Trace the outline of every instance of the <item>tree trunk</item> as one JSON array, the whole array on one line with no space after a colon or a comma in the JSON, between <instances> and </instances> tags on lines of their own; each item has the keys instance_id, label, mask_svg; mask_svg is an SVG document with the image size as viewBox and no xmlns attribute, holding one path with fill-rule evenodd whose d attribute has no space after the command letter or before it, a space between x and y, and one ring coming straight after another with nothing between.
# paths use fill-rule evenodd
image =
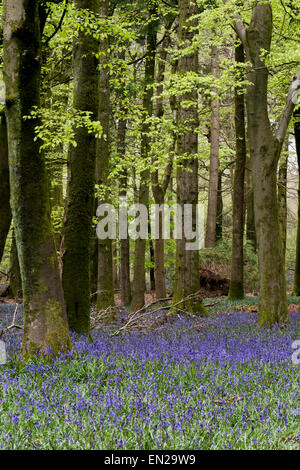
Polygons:
<instances>
[{"instance_id":1,"label":"tree trunk","mask_svg":"<svg viewBox=\"0 0 300 470\"><path fill-rule=\"evenodd\" d=\"M20 271L20 267L18 257L16 242L14 230L13 229L12 246L11 244L10 261L9 276L10 288L10 292L14 299L18 299L22 298L22 283Z\"/></svg>"},{"instance_id":2,"label":"tree trunk","mask_svg":"<svg viewBox=\"0 0 300 470\"><path fill-rule=\"evenodd\" d=\"M155 68L156 42L157 36L156 26L157 22L157 12L158 2L148 0L149 21L146 42L146 48L147 52L145 68L145 86L143 100L143 107L145 118L142 125L141 148L141 159L147 163L147 159L149 154L149 124L146 118L152 116L153 110L153 105L152 101L153 95L153 87ZM146 239L138 238L135 243L134 277L133 278L131 311L135 311L143 307L144 303L145 281L145 259ZM140 173L140 184L138 198L138 203L148 207L149 202L149 188L150 170L147 168Z\"/></svg>"},{"instance_id":3,"label":"tree trunk","mask_svg":"<svg viewBox=\"0 0 300 470\"><path fill-rule=\"evenodd\" d=\"M110 108L111 110L110 101L109 64L109 41L107 37L100 40L100 48L101 52L100 59L100 77L99 100L99 118L103 131L103 135L97 142L97 152L96 177L98 185L103 188L103 195L99 199L99 204L110 203L110 196L109 183L108 179L109 175L110 155ZM97 289L98 293L97 300L97 309L102 310L114 305L113 259L112 250L112 241L109 237L103 240L98 240L98 278ZM101 0L101 17L107 19L109 15L109 0ZM113 319L110 314L108 320Z\"/></svg>"},{"instance_id":4,"label":"tree trunk","mask_svg":"<svg viewBox=\"0 0 300 470\"><path fill-rule=\"evenodd\" d=\"M130 246L129 242L128 233L127 234L127 238L120 240L120 277L121 299L122 304L126 306L130 305L131 299L130 270ZM127 121L125 117L121 117L118 123L117 134L117 147L118 155L120 159L124 159L126 151L126 123ZM122 176L120 179L120 189L119 193L121 198L126 198L127 194L127 170L124 166ZM122 114L126 115L126 110L122 108Z\"/></svg>"},{"instance_id":5,"label":"tree trunk","mask_svg":"<svg viewBox=\"0 0 300 470\"><path fill-rule=\"evenodd\" d=\"M163 216L161 212L159 212L159 218L158 222L159 226L158 232L158 238L155 238L154 250L155 266L155 287L156 299L161 299L166 297L165 277L165 263L164 259L165 255L164 250L163 227ZM168 33L170 25L168 25L166 29L166 35L163 41L157 68L157 73L156 80L157 84L155 116L160 120L164 114L163 97L162 95L163 91L165 72L165 65L167 57L167 50L170 44L170 36ZM153 196L156 204L160 205L164 204L166 191L169 184L172 172L174 147L175 143L175 134L174 139L173 148L170 149L170 154L169 161L166 168L164 177L162 182L159 181L159 172L157 168L151 173L152 190Z\"/></svg>"},{"instance_id":6,"label":"tree trunk","mask_svg":"<svg viewBox=\"0 0 300 470\"><path fill-rule=\"evenodd\" d=\"M149 271L150 277L150 290L153 292L157 291L156 290L155 277L155 254L154 245L153 241L151 237L151 227L150 220L148 220L148 224L149 242L149 251L150 267Z\"/></svg>"},{"instance_id":7,"label":"tree trunk","mask_svg":"<svg viewBox=\"0 0 300 470\"><path fill-rule=\"evenodd\" d=\"M254 200L252 171L250 158L248 156L247 160L246 177L246 238L251 244L255 252L257 249L256 234L255 229L254 206Z\"/></svg>"},{"instance_id":8,"label":"tree trunk","mask_svg":"<svg viewBox=\"0 0 300 470\"><path fill-rule=\"evenodd\" d=\"M284 263L285 265L286 246L287 224L287 174L288 166L289 146L288 137L285 148L280 158L279 164L278 181L278 199L279 215L280 237L281 237Z\"/></svg>"},{"instance_id":9,"label":"tree trunk","mask_svg":"<svg viewBox=\"0 0 300 470\"><path fill-rule=\"evenodd\" d=\"M213 98L211 105L211 116L210 139L210 167L209 184L208 205L207 214L206 235L205 244L206 248L213 248L216 243L217 208L218 198L218 185L219 163L219 147L220 125L220 102L218 98ZM212 46L212 51L211 66L212 70L211 73L217 78L219 78L219 59L217 46ZM216 89L212 90L217 93Z\"/></svg>"},{"instance_id":10,"label":"tree trunk","mask_svg":"<svg viewBox=\"0 0 300 470\"><path fill-rule=\"evenodd\" d=\"M185 156L184 165L178 165L177 170L177 203L182 209L182 223L183 231L181 239L177 239L176 250L176 284L173 299L173 305L181 301L180 308L203 315L207 314L199 294L200 286L199 263L199 251L196 249L192 250L188 250L186 245L187 241L185 234L185 222L183 214L187 204L190 204L192 208L192 227L195 232L197 223L196 216L196 209L198 202L198 160L197 156L198 148L198 136L197 132L198 124L198 95L196 90L192 90L178 97L178 123L185 123L186 127L178 134L177 149L178 156ZM198 7L190 0L179 0L179 25L178 42L186 46L190 46L192 42L194 33L190 29L194 23L189 18L198 13ZM186 55L180 57L178 65L178 72L182 76L189 72L198 73L198 50L196 49ZM189 107L184 106L185 101L190 103Z\"/></svg>"},{"instance_id":11,"label":"tree trunk","mask_svg":"<svg viewBox=\"0 0 300 470\"><path fill-rule=\"evenodd\" d=\"M43 351L56 353L64 347L71 348L70 339L52 227L50 221L49 195L44 157L40 150L40 142L35 139L35 128L38 124L37 119L24 120L22 116L29 116L33 106L39 107L40 103L41 41L40 33L39 2L31 0L17 0L13 2L6 0L4 4L4 53L6 96L6 113L8 129L9 162L11 197L11 204L16 236L16 241L20 266L24 299L24 325L22 351L24 357Z\"/></svg>"},{"instance_id":12,"label":"tree trunk","mask_svg":"<svg viewBox=\"0 0 300 470\"><path fill-rule=\"evenodd\" d=\"M236 156L233 195L233 221L232 244L232 255L231 274L230 287L228 297L231 299L242 299L244 296L243 273L244 269L244 255L243 251L244 229L244 186L246 159L246 144L245 121L245 112L244 93L237 87L235 91L235 122L236 144ZM238 64L244 64L244 49L242 44L235 47L235 59Z\"/></svg>"},{"instance_id":13,"label":"tree trunk","mask_svg":"<svg viewBox=\"0 0 300 470\"><path fill-rule=\"evenodd\" d=\"M297 154L298 170L298 214L297 227L296 250L296 255L295 270L293 288L293 295L300 296L300 108L294 112L295 122L294 126L296 149Z\"/></svg>"},{"instance_id":14,"label":"tree trunk","mask_svg":"<svg viewBox=\"0 0 300 470\"><path fill-rule=\"evenodd\" d=\"M84 126L75 129L75 139L77 146L70 149L68 162L70 175L67 193L68 195L64 228L63 279L63 284L70 329L78 333L88 333L90 323L90 257L92 233L92 221L94 213L95 161L96 151L96 137ZM73 95L73 104L75 109L91 113L91 119L97 120L98 110L98 88L99 83L97 54L99 47L98 40L84 31L80 30L74 42L73 55L73 71L75 80ZM75 7L79 13L87 9L96 14L99 14L99 0L75 0Z\"/></svg>"},{"instance_id":15,"label":"tree trunk","mask_svg":"<svg viewBox=\"0 0 300 470\"><path fill-rule=\"evenodd\" d=\"M4 111L0 115L0 264L1 262L6 242L6 239L10 228L12 216L11 217L10 198L9 175L8 153L7 130L6 120Z\"/></svg>"},{"instance_id":16,"label":"tree trunk","mask_svg":"<svg viewBox=\"0 0 300 470\"><path fill-rule=\"evenodd\" d=\"M286 294L286 285L282 244L280 238L277 191L277 167L283 142L275 138L272 132L268 114L268 71L264 62L261 58L261 50L270 51L272 32L272 9L269 3L254 6L250 25L246 32L247 59L251 61L247 79L252 84L247 87L247 101L248 131L253 174L255 223L258 246L258 252L260 276L260 291L259 324L263 326L278 323L282 324L289 321Z\"/></svg>"},{"instance_id":17,"label":"tree trunk","mask_svg":"<svg viewBox=\"0 0 300 470\"><path fill-rule=\"evenodd\" d=\"M223 234L223 207L222 186L222 180L223 172L219 167L218 174L218 183L217 202L217 206L216 227L216 243L222 240Z\"/></svg>"}]
</instances>

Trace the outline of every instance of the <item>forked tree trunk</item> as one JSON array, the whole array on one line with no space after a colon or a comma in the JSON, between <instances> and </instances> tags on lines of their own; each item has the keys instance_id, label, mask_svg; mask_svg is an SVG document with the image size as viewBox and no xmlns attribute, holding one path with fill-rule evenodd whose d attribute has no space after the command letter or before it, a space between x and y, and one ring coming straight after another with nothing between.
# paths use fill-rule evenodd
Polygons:
<instances>
[{"instance_id":1,"label":"forked tree trunk","mask_svg":"<svg viewBox=\"0 0 300 470\"><path fill-rule=\"evenodd\" d=\"M232 243L232 257L230 287L228 297L231 299L240 299L244 297L244 287L243 283L244 261L243 243L244 237L244 187L246 156L246 144L245 121L245 110L244 93L237 87L235 91L235 122L236 144L236 155L234 179L233 198L233 220ZM238 64L244 64L244 49L242 44L235 48L235 59Z\"/></svg>"},{"instance_id":2,"label":"forked tree trunk","mask_svg":"<svg viewBox=\"0 0 300 470\"><path fill-rule=\"evenodd\" d=\"M99 119L102 126L103 135L97 142L97 151L96 174L97 183L103 188L103 196L98 199L99 204L110 203L109 184L108 178L109 176L110 154L110 112L111 108L110 103L109 62L109 43L108 36L100 40L100 75L99 98ZM98 240L98 265L97 288L98 293L97 298L97 309L102 310L114 305L113 259L112 248L112 241L109 237L103 240ZM101 0L100 13L102 18L108 18L109 12L109 0ZM113 315L109 314L106 320L111 320Z\"/></svg>"},{"instance_id":3,"label":"forked tree trunk","mask_svg":"<svg viewBox=\"0 0 300 470\"><path fill-rule=\"evenodd\" d=\"M32 0L15 0L14 2L6 0L4 4L4 56L8 134L11 204L15 228L17 249L21 272L24 300L24 325L22 351L25 357L42 350L52 350L55 354L64 347L71 348L70 339L52 227L50 221L49 197L44 157L39 148L40 142L35 139L35 128L38 123L36 119L24 120L23 116L29 116L33 106L39 107L40 103L41 41L40 33L39 2Z\"/></svg>"},{"instance_id":4,"label":"forked tree trunk","mask_svg":"<svg viewBox=\"0 0 300 470\"><path fill-rule=\"evenodd\" d=\"M10 228L12 216L11 214L10 201L9 173L8 154L7 129L5 113L3 111L0 115L0 264L2 258L6 242L6 239Z\"/></svg>"},{"instance_id":5,"label":"forked tree trunk","mask_svg":"<svg viewBox=\"0 0 300 470\"><path fill-rule=\"evenodd\" d=\"M268 114L268 70L261 56L262 50L270 51L272 35L272 9L270 3L265 3L254 6L250 25L246 31L245 42L247 57L251 64L248 70L247 80L252 84L247 87L247 103L248 131L253 178L255 223L258 246L259 267L260 275L260 291L259 324L263 326L278 323L282 324L289 321L286 294L286 285L283 254L280 236L277 191L277 167L285 134L282 129L287 127L286 122L281 122L279 127L280 137L273 135Z\"/></svg>"},{"instance_id":6,"label":"forked tree trunk","mask_svg":"<svg viewBox=\"0 0 300 470\"><path fill-rule=\"evenodd\" d=\"M183 214L187 204L192 205L192 228L196 231L196 209L198 202L198 161L197 157L198 147L198 136L197 132L198 122L198 95L196 90L185 93L178 98L178 122L187 126L178 136L177 147L178 156L185 156L184 164L177 167L177 203L182 207L182 220L181 220L183 231L181 239L177 239L176 254L176 284L173 299L173 305L182 300L180 308L203 315L207 314L199 294L200 287L199 264L199 252L197 249L193 250L187 250L186 244L187 240L185 236L185 223ZM178 41L180 45L190 46L192 42L194 33L190 28L194 25L189 19L198 12L198 8L192 0L179 0L179 26ZM179 74L183 76L189 72L198 73L198 50L194 50L187 55L182 56L179 60L178 69ZM189 107L184 106L185 100L190 103Z\"/></svg>"},{"instance_id":7,"label":"forked tree trunk","mask_svg":"<svg viewBox=\"0 0 300 470\"><path fill-rule=\"evenodd\" d=\"M70 174L68 185L65 222L63 232L64 241L63 266L63 285L70 329L78 333L88 333L90 323L90 257L92 233L92 223L94 212L95 165L96 149L96 137L84 126L75 129L75 139L77 146L70 149L68 162ZM99 47L98 40L88 32L80 29L73 45L73 69L75 81L73 95L73 102L74 108L80 111L89 112L92 120L97 120L98 112L98 89L99 82L98 61L96 57ZM88 9L95 14L99 13L99 0L75 0L76 11L80 13Z\"/></svg>"}]
</instances>

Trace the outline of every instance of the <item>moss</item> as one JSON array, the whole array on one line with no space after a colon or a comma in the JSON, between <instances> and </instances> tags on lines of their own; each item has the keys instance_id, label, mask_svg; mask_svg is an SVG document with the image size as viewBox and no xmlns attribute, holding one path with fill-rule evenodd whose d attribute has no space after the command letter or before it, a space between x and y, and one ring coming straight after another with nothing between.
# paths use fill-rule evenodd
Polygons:
<instances>
[{"instance_id":1,"label":"moss","mask_svg":"<svg viewBox=\"0 0 300 470\"><path fill-rule=\"evenodd\" d=\"M195 296L194 298L188 299L188 296L192 296L192 292L184 292L181 290L177 289L174 293L173 297L172 304L169 314L177 314L178 312L177 308L187 312L195 314L201 316L206 317L210 316L206 309L200 296L200 295Z\"/></svg>"},{"instance_id":2,"label":"moss","mask_svg":"<svg viewBox=\"0 0 300 470\"><path fill-rule=\"evenodd\" d=\"M232 300L237 300L242 299L246 296L244 296L243 283L241 282L231 280L230 283L230 287L228 295L228 298Z\"/></svg>"},{"instance_id":3,"label":"moss","mask_svg":"<svg viewBox=\"0 0 300 470\"><path fill-rule=\"evenodd\" d=\"M63 317L62 308L59 302L54 299L49 299L46 304L45 314L46 322L46 332L44 341L42 349L46 350L49 345L55 356L61 349L72 349L72 345L69 333L67 327L66 323Z\"/></svg>"}]
</instances>

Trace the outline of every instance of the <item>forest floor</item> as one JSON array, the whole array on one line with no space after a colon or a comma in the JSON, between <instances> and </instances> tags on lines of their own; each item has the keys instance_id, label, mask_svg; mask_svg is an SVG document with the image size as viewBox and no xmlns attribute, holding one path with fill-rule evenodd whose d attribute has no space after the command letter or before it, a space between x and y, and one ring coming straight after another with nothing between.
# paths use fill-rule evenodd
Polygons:
<instances>
[{"instance_id":1,"label":"forest floor","mask_svg":"<svg viewBox=\"0 0 300 470\"><path fill-rule=\"evenodd\" d=\"M177 315L169 317L160 311L150 314L165 319L150 329L133 327L120 329L129 322L124 311L114 326L92 330L90 337L73 337L74 350L46 364L37 360L25 364L18 360L22 331L12 330L4 334L9 362L0 367L0 449L269 449L300 449L300 366L292 363L292 342L300 337L300 313L291 313L291 322L286 328L258 329L257 324L257 298L251 297L242 302L229 302L225 299L206 299L211 316L205 319ZM0 327L10 325L15 305L2 304L0 308ZM300 311L299 298L288 298L293 311ZM22 321L20 309L16 323Z\"/></svg>"}]
</instances>

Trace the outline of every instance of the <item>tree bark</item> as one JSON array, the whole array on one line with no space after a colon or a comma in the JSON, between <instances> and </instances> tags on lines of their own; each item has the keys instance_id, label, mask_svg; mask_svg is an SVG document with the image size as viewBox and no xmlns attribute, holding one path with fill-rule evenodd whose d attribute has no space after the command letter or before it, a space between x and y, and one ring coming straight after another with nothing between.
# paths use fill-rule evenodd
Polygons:
<instances>
[{"instance_id":1,"label":"tree bark","mask_svg":"<svg viewBox=\"0 0 300 470\"><path fill-rule=\"evenodd\" d=\"M90 257L92 233L92 221L94 213L95 161L96 153L96 137L84 126L75 129L75 139L77 146L70 148L68 162L70 174L69 182L67 191L68 195L63 233L64 241L63 266L63 285L69 322L71 330L80 333L88 333L90 323ZM98 88L99 83L97 54L99 47L98 40L83 30L79 30L78 35L74 40L73 55L73 71L75 80L73 95L73 102L74 108L83 111L89 112L91 119L97 120L98 110ZM75 0L75 7L79 13L87 9L95 14L99 14L99 0Z\"/></svg>"},{"instance_id":2,"label":"tree bark","mask_svg":"<svg viewBox=\"0 0 300 470\"><path fill-rule=\"evenodd\" d=\"M156 299L161 299L166 297L165 274L164 249L163 228L163 216L160 211L158 220L159 228L159 236L155 240L154 256L155 260L155 287ZM170 36L168 33L169 27L166 27L166 35L162 43L162 49L160 54L157 68L156 83L156 101L155 116L159 119L163 117L164 113L163 97L162 97L165 73L165 64L167 57L167 50L170 44ZM169 161L166 168L163 180L159 182L159 172L157 168L151 173L152 191L155 203L161 206L165 200L165 196L170 180L172 172L174 147L170 151ZM155 161L153 158L153 164Z\"/></svg>"},{"instance_id":3,"label":"tree bark","mask_svg":"<svg viewBox=\"0 0 300 470\"><path fill-rule=\"evenodd\" d=\"M196 209L198 202L198 136L197 132L198 124L198 92L194 89L178 97L178 122L186 124L178 136L177 149L178 156L185 156L184 164L177 167L177 203L182 207L182 218L181 220L183 229L182 238L177 240L176 249L176 284L173 299L173 305L182 300L180 308L203 315L207 314L199 294L200 287L199 264L199 254L198 250L187 250L186 243L184 213L186 203L192 206L192 224L193 230L196 230ZM198 12L197 6L190 0L179 0L179 26L178 39L179 45L191 46L194 32L190 29L193 25L190 18ZM188 54L179 58L178 69L179 75L183 76L189 72L198 73L198 50L193 50ZM184 106L184 101L191 103L188 108ZM194 297L186 298L193 295Z\"/></svg>"},{"instance_id":4,"label":"tree bark","mask_svg":"<svg viewBox=\"0 0 300 470\"><path fill-rule=\"evenodd\" d=\"M260 290L259 323L262 327L277 323L283 324L289 321L286 294L286 284L282 246L280 236L277 191L277 167L286 130L285 123L281 120L279 127L279 134L275 137L272 132L268 112L268 70L261 56L261 50L270 51L272 35L272 9L270 3L254 5L250 26L246 29L246 46L247 58L251 63L246 79L252 84L247 87L246 99L247 103L248 131L252 164L254 195L254 203L255 223L258 246L258 252L260 276ZM285 132L280 128L285 126Z\"/></svg>"},{"instance_id":5,"label":"tree bark","mask_svg":"<svg viewBox=\"0 0 300 470\"><path fill-rule=\"evenodd\" d=\"M296 249L296 255L295 270L293 288L293 295L300 296L300 110L299 108L294 112L295 121L294 128L296 148L298 168L298 213L297 228Z\"/></svg>"},{"instance_id":6,"label":"tree bark","mask_svg":"<svg viewBox=\"0 0 300 470\"><path fill-rule=\"evenodd\" d=\"M35 128L38 123L36 119L24 120L23 116L29 116L33 106L40 106L41 45L39 9L38 2L31 0L17 0L13 2L6 0L4 4L4 53L6 96L6 113L8 128L9 165L10 175L11 205L14 222L24 298L24 325L22 350L23 356L27 357L41 351L56 353L65 347L72 348L70 339L52 227L50 219L49 195L44 157L40 150L40 142L35 139Z\"/></svg>"},{"instance_id":7,"label":"tree bark","mask_svg":"<svg viewBox=\"0 0 300 470\"><path fill-rule=\"evenodd\" d=\"M9 290L14 299L19 299L23 297L22 290L22 283L20 271L20 267L18 257L17 247L16 242L14 230L13 229L13 233L12 242L10 256L9 279L10 286Z\"/></svg>"},{"instance_id":8,"label":"tree bark","mask_svg":"<svg viewBox=\"0 0 300 470\"><path fill-rule=\"evenodd\" d=\"M102 127L103 133L102 137L97 142L97 152L96 177L98 185L103 188L103 196L99 198L98 203L103 204L110 202L108 176L109 178L110 152L110 112L111 108L110 101L109 64L109 43L108 36L100 40L100 48L101 52L100 59L100 76L99 99L99 119ZM97 289L98 293L97 300L97 309L102 310L114 305L113 259L112 248L112 241L109 237L104 240L98 240L98 276ZM100 14L102 18L108 18L109 14L109 0L101 0ZM109 315L108 321L112 319L112 315Z\"/></svg>"},{"instance_id":9,"label":"tree bark","mask_svg":"<svg viewBox=\"0 0 300 470\"><path fill-rule=\"evenodd\" d=\"M10 197L9 174L8 153L7 130L6 119L4 111L0 115L0 264L2 259L7 237L10 227L12 218L10 204Z\"/></svg>"},{"instance_id":10,"label":"tree bark","mask_svg":"<svg viewBox=\"0 0 300 470\"><path fill-rule=\"evenodd\" d=\"M279 217L280 235L282 243L282 248L283 254L284 264L285 266L286 246L287 224L287 174L288 166L289 146L288 137L287 139L285 148L280 158L279 164L278 179L278 199Z\"/></svg>"},{"instance_id":11,"label":"tree bark","mask_svg":"<svg viewBox=\"0 0 300 470\"><path fill-rule=\"evenodd\" d=\"M246 238L251 244L256 253L257 248L256 233L255 229L254 206L254 199L253 186L252 171L250 157L247 158L246 177Z\"/></svg>"},{"instance_id":12,"label":"tree bark","mask_svg":"<svg viewBox=\"0 0 300 470\"><path fill-rule=\"evenodd\" d=\"M130 305L131 299L130 268L130 246L129 242L128 233L127 234L127 238L120 240L120 277L121 299L122 304L126 306ZM126 148L126 125L127 121L125 117L126 113L126 109L122 109L122 118L119 119L117 130L117 147L118 155L120 159L125 158ZM126 198L127 194L127 170L124 166L120 180L120 189L119 193L121 198Z\"/></svg>"},{"instance_id":13,"label":"tree bark","mask_svg":"<svg viewBox=\"0 0 300 470\"><path fill-rule=\"evenodd\" d=\"M211 114L210 137L210 165L209 184L208 205L207 214L206 235L205 244L206 248L211 248L215 247L216 241L217 210L218 198L219 165L219 147L220 125L220 102L218 98L213 98L211 105ZM212 46L211 69L211 73L217 78L219 78L219 59L217 46ZM212 90L216 93L216 89Z\"/></svg>"},{"instance_id":14,"label":"tree bark","mask_svg":"<svg viewBox=\"0 0 300 470\"><path fill-rule=\"evenodd\" d=\"M152 115L153 111L153 105L152 101L153 95L153 86L154 79L157 32L156 30L158 1L147 1L149 16L149 21L146 42L146 49L147 51L145 69L145 86L143 100L143 108L145 117L143 120L141 142L141 159L147 163L147 159L149 155L149 124L146 119ZM132 288L132 296L131 311L135 311L143 307L144 303L145 281L145 259L146 239L138 238L135 243L135 251L134 272ZM138 203L148 207L149 202L149 188L150 170L147 168L140 173L140 184L138 198Z\"/></svg>"},{"instance_id":15,"label":"tree bark","mask_svg":"<svg viewBox=\"0 0 300 470\"><path fill-rule=\"evenodd\" d=\"M244 93L236 86L235 95L235 123L236 145L236 156L233 195L233 220L232 243L232 253L231 276L228 298L233 299L242 299L244 295L243 275L244 269L244 253L243 249L244 231L244 188L246 157L246 144L245 121L245 110ZM244 49L242 44L235 47L235 59L238 64L244 64Z\"/></svg>"},{"instance_id":16,"label":"tree bark","mask_svg":"<svg viewBox=\"0 0 300 470\"><path fill-rule=\"evenodd\" d=\"M218 174L218 185L217 200L217 204L216 225L216 243L217 243L222 240L223 234L223 207L222 186L222 180L223 172L219 167Z\"/></svg>"}]
</instances>

